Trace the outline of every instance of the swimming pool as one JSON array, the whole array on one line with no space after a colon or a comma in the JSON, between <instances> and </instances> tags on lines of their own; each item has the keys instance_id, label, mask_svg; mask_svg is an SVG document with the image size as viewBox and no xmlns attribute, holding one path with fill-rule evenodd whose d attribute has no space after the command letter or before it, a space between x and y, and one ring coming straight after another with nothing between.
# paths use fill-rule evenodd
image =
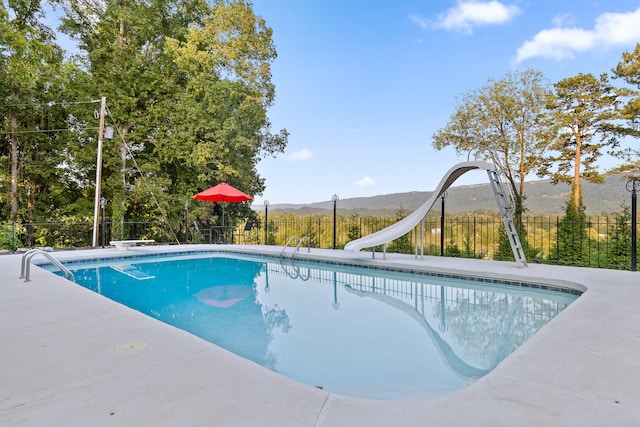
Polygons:
<instances>
[{"instance_id":1,"label":"swimming pool","mask_svg":"<svg viewBox=\"0 0 640 427\"><path fill-rule=\"evenodd\" d=\"M469 384L489 372L512 351L577 298L579 292L560 292L549 289L534 289L535 284L479 278L470 281L450 274L413 274L332 264L303 262L225 253L192 253L186 255L150 256L68 263L80 284L137 310L190 332L291 378L341 394L378 399L410 399L448 392Z\"/></svg>"}]
</instances>

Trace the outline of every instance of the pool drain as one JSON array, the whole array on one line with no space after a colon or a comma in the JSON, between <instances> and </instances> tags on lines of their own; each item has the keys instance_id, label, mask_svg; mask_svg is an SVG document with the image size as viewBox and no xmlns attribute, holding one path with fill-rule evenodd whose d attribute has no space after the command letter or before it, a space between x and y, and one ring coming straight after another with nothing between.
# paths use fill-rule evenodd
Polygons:
<instances>
[{"instance_id":1,"label":"pool drain","mask_svg":"<svg viewBox=\"0 0 640 427\"><path fill-rule=\"evenodd\" d=\"M118 353L132 352L135 351L140 350L148 346L149 342L145 341L133 341L135 342L131 342L119 345L115 347L114 351Z\"/></svg>"}]
</instances>

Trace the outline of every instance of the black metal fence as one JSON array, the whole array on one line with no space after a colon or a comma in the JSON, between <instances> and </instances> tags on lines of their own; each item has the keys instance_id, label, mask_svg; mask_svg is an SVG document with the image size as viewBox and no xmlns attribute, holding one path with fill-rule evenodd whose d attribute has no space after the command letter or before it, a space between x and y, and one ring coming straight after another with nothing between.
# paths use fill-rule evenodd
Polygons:
<instances>
[{"instance_id":1,"label":"black metal fence","mask_svg":"<svg viewBox=\"0 0 640 427\"><path fill-rule=\"evenodd\" d=\"M371 217L337 216L335 224L331 216L308 215L269 214L267 228L264 223L264 215L257 218L256 225L249 231L244 231L244 223L225 228L215 227L200 229L190 224L187 234L184 222L171 225L147 222L100 223L96 246L108 246L111 239L152 239L164 244L195 243L226 243L284 245L291 236L308 237L312 247L332 248L335 240L338 250L350 241L382 229L398 221L391 217ZM585 234L564 235L558 245L558 231L562 218L558 216L526 216L523 223L528 261L536 262L632 270L631 220L628 216L606 216L588 217ZM454 215L443 218L430 215L410 233L389 243L386 251L392 252L488 259L513 259L509 247L505 252L502 220L498 217L487 215ZM32 247L83 248L92 246L93 224L88 222L72 223L52 223L0 224L0 248L10 251ZM571 246L564 244L574 239Z\"/></svg>"}]
</instances>

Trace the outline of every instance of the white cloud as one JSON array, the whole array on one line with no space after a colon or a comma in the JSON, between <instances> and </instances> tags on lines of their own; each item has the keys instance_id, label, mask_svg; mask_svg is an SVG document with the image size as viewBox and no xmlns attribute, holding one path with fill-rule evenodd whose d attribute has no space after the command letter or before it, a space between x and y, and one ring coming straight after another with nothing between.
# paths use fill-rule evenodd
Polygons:
<instances>
[{"instance_id":1,"label":"white cloud","mask_svg":"<svg viewBox=\"0 0 640 427\"><path fill-rule=\"evenodd\" d=\"M573 16L569 14L561 14L563 15L558 15L553 18L552 21L553 25L557 27L570 26L574 26L575 24L575 20Z\"/></svg>"},{"instance_id":2,"label":"white cloud","mask_svg":"<svg viewBox=\"0 0 640 427\"><path fill-rule=\"evenodd\" d=\"M630 45L635 45L640 39L640 7L636 11L625 13L605 13L597 17L593 30L571 27L547 29L541 31L530 40L526 41L517 51L515 60L517 64L529 58L540 57L560 60L573 57L577 53L596 48L603 48ZM561 22L556 19L556 23Z\"/></svg>"},{"instance_id":3,"label":"white cloud","mask_svg":"<svg viewBox=\"0 0 640 427\"><path fill-rule=\"evenodd\" d=\"M520 13L520 9L514 5L506 5L496 0L489 1L459 1L457 6L448 10L444 13L439 15L435 27L442 28L448 30L459 31L467 34L471 34L474 28L479 26L503 24L511 20Z\"/></svg>"},{"instance_id":4,"label":"white cloud","mask_svg":"<svg viewBox=\"0 0 640 427\"><path fill-rule=\"evenodd\" d=\"M359 180L354 184L359 187L363 187L372 186L376 184L375 180L367 176L365 176L361 179Z\"/></svg>"},{"instance_id":5,"label":"white cloud","mask_svg":"<svg viewBox=\"0 0 640 427\"><path fill-rule=\"evenodd\" d=\"M426 30L428 26L428 22L423 18L417 14L414 13L409 15L409 19L414 23L424 30L425 28Z\"/></svg>"},{"instance_id":6,"label":"white cloud","mask_svg":"<svg viewBox=\"0 0 640 427\"><path fill-rule=\"evenodd\" d=\"M290 161L294 162L307 160L313 157L313 153L309 150L305 148L298 151L292 153L288 158Z\"/></svg>"}]
</instances>

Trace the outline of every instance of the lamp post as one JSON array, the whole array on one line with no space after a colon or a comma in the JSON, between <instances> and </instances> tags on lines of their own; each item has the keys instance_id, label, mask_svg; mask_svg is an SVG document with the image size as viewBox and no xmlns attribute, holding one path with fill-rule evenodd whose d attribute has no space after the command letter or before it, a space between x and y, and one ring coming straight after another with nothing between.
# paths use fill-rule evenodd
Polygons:
<instances>
[{"instance_id":1,"label":"lamp post","mask_svg":"<svg viewBox=\"0 0 640 427\"><path fill-rule=\"evenodd\" d=\"M446 191L441 194L441 217L440 226L441 224L440 231L440 256L444 256L444 251L445 229L445 200L447 197L447 193Z\"/></svg>"},{"instance_id":2,"label":"lamp post","mask_svg":"<svg viewBox=\"0 0 640 427\"><path fill-rule=\"evenodd\" d=\"M337 208L337 202L340 198L335 194L334 194L331 199L333 202L333 249L336 249L337 245L336 244L336 220L337 214L336 216Z\"/></svg>"},{"instance_id":3,"label":"lamp post","mask_svg":"<svg viewBox=\"0 0 640 427\"><path fill-rule=\"evenodd\" d=\"M105 229L105 208L107 201L107 199L103 197L100 198L100 203L102 214L101 219L102 217L101 231L102 229L102 245L104 248L105 244L105 238L106 234Z\"/></svg>"},{"instance_id":4,"label":"lamp post","mask_svg":"<svg viewBox=\"0 0 640 427\"><path fill-rule=\"evenodd\" d=\"M634 177L628 181L626 185L626 189L631 192L631 271L636 271L637 239L637 192L640 187L640 179Z\"/></svg>"},{"instance_id":5,"label":"lamp post","mask_svg":"<svg viewBox=\"0 0 640 427\"><path fill-rule=\"evenodd\" d=\"M265 245L269 244L268 243L268 211L269 201L267 200L264 201L265 213Z\"/></svg>"},{"instance_id":6,"label":"lamp post","mask_svg":"<svg viewBox=\"0 0 640 427\"><path fill-rule=\"evenodd\" d=\"M188 243L189 239L189 232L188 225L189 221L188 212L189 202L187 201L184 202L185 214L185 243Z\"/></svg>"}]
</instances>

